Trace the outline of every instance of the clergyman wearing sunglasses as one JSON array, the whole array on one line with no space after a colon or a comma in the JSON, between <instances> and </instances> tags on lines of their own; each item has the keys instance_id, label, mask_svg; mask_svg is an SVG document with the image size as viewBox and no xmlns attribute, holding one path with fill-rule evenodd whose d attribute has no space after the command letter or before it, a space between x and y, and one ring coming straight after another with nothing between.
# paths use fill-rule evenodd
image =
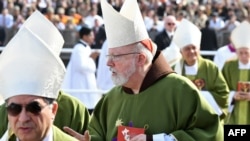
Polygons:
<instances>
[{"instance_id":1,"label":"clergyman wearing sunglasses","mask_svg":"<svg viewBox=\"0 0 250 141\"><path fill-rule=\"evenodd\" d=\"M44 108L50 105L52 106L49 108L52 108L54 103L54 99L46 98L37 99L31 100L31 102L25 105L15 103L15 98L21 97L23 96L16 96L13 101L10 100L9 102L7 99L7 103L11 103L6 106L6 108L9 116L15 117L19 115L23 110L23 107L25 111L37 116L40 114L43 109ZM28 99L30 98L29 94L28 96L24 96L23 100L24 99ZM19 101L21 100L17 100L17 102Z\"/></svg>"},{"instance_id":2,"label":"clergyman wearing sunglasses","mask_svg":"<svg viewBox=\"0 0 250 141\"><path fill-rule=\"evenodd\" d=\"M35 11L25 22L9 43L7 44L0 57L0 93L4 99L8 118L8 128L4 135L1 137L0 141L76 141L76 139L65 133L54 125L53 124L58 108L58 103L54 100L58 98L59 92L65 72L65 67L61 59L57 55L60 51L63 44L63 39L61 35L51 22L49 22L39 11ZM47 45L54 41L56 47L52 48ZM51 35L47 35L47 31L49 31ZM56 46L62 46L59 48Z\"/></svg>"}]
</instances>

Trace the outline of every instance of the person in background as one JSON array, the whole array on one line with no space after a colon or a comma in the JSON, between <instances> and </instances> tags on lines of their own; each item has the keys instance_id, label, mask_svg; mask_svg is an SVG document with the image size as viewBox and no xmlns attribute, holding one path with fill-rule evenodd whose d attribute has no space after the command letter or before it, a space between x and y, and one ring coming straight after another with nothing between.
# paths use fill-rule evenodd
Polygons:
<instances>
[{"instance_id":1,"label":"person in background","mask_svg":"<svg viewBox=\"0 0 250 141\"><path fill-rule=\"evenodd\" d=\"M69 17L70 15L73 19L73 23L76 25L79 25L82 18L82 16L78 13L77 12L75 7L71 7L69 10Z\"/></svg>"},{"instance_id":2,"label":"person in background","mask_svg":"<svg viewBox=\"0 0 250 141\"><path fill-rule=\"evenodd\" d=\"M209 28L214 29L216 31L218 31L224 28L225 27L225 23L221 17L218 16L220 15L216 12L214 12L211 14L211 18L209 20Z\"/></svg>"},{"instance_id":3,"label":"person in background","mask_svg":"<svg viewBox=\"0 0 250 141\"><path fill-rule=\"evenodd\" d=\"M65 25L66 25L68 20L69 16L65 14L65 8L63 7L58 7L56 11L57 15L59 16L60 22L61 22Z\"/></svg>"},{"instance_id":4,"label":"person in background","mask_svg":"<svg viewBox=\"0 0 250 141\"><path fill-rule=\"evenodd\" d=\"M206 13L205 14L206 7L203 5L199 5L198 9L197 10L197 15L196 13L194 20L193 18L193 23L200 29L204 28L206 26L206 22L208 19L208 17Z\"/></svg>"},{"instance_id":5,"label":"person in background","mask_svg":"<svg viewBox=\"0 0 250 141\"><path fill-rule=\"evenodd\" d=\"M59 16L58 15L54 15L51 20L52 23L56 26L59 31L64 31L66 28L65 24L63 24L60 20Z\"/></svg>"},{"instance_id":6,"label":"person in background","mask_svg":"<svg viewBox=\"0 0 250 141\"><path fill-rule=\"evenodd\" d=\"M78 30L77 29L77 24L74 23L74 21L73 17L69 16L65 25L65 30L72 31Z\"/></svg>"},{"instance_id":7,"label":"person in background","mask_svg":"<svg viewBox=\"0 0 250 141\"><path fill-rule=\"evenodd\" d=\"M231 36L232 43L234 44L236 51L237 58L231 60L226 62L225 63L222 69L222 72L225 78L231 92L229 102L230 106L229 111L230 112L229 116L227 116L226 124L238 124L245 125L250 124L250 111L249 113L250 105L250 89L249 85L250 77L250 43L249 39L250 35L250 24L246 21L244 21L237 27L232 31Z\"/></svg>"},{"instance_id":8,"label":"person in background","mask_svg":"<svg viewBox=\"0 0 250 141\"><path fill-rule=\"evenodd\" d=\"M106 55L108 54L108 47L107 40L105 40L101 48L100 55L98 59L97 77L97 84L99 89L106 91L110 90L111 88L115 86L114 83L113 83L111 78L112 74L108 66L106 65L107 59Z\"/></svg>"},{"instance_id":9,"label":"person in background","mask_svg":"<svg viewBox=\"0 0 250 141\"><path fill-rule=\"evenodd\" d=\"M169 46L171 42L174 35L174 34L176 27L176 19L173 15L169 15L165 17L164 18L164 26L165 28L160 33L155 36L155 40L154 41L157 45L157 49L160 50L162 50Z\"/></svg>"},{"instance_id":10,"label":"person in background","mask_svg":"<svg viewBox=\"0 0 250 141\"><path fill-rule=\"evenodd\" d=\"M222 31L227 32L232 32L233 29L237 27L240 23L240 21L238 21L236 15L235 14L231 14L228 20L225 21L225 25L223 29L222 30Z\"/></svg>"},{"instance_id":11,"label":"person in background","mask_svg":"<svg viewBox=\"0 0 250 141\"><path fill-rule=\"evenodd\" d=\"M91 28L86 25L83 25L81 29L79 31L79 36L80 38L73 48L69 62L67 66L67 70L65 76L62 87L62 89L67 90L71 89L84 90L98 90L96 80L96 66L95 62L97 57L99 56L99 52L97 51L92 52L91 49L91 45L93 44L94 40L94 34ZM91 113L97 103L101 97L101 94L100 94L96 92L75 92L70 94L77 98L84 103Z\"/></svg>"},{"instance_id":12,"label":"person in background","mask_svg":"<svg viewBox=\"0 0 250 141\"><path fill-rule=\"evenodd\" d=\"M225 80L221 72L217 66L210 60L201 57L199 51L200 51L201 33L199 28L188 20L183 20L179 25L176 31L175 35L173 39L174 43L178 46L182 55L182 59L173 66L174 70L179 74L184 76L190 79L207 99L221 119L224 119L227 114L229 89Z\"/></svg>"},{"instance_id":13,"label":"person in background","mask_svg":"<svg viewBox=\"0 0 250 141\"><path fill-rule=\"evenodd\" d=\"M214 51L218 49L218 44L217 37L215 29L211 28L209 28L209 21L210 20L206 21L205 26L204 28L200 29L201 31L201 35L202 33L201 39L200 50L210 51ZM202 56L207 59L213 60L213 56Z\"/></svg>"},{"instance_id":14,"label":"person in background","mask_svg":"<svg viewBox=\"0 0 250 141\"><path fill-rule=\"evenodd\" d=\"M223 140L223 129L218 116L212 109L201 95L193 83L186 78L173 72L171 68L166 62L164 57L161 51L157 51L157 47L149 38L138 4L136 0L125 0L119 13L105 0L101 0L101 4L109 49L107 57L107 63L112 73L112 80L116 86L106 93L103 98L99 101L94 110L92 116L88 129L83 136L65 127L65 130L75 137L82 141L90 140L95 141L129 140L134 141L140 140L141 141L151 140L162 141L173 140L171 141L184 140L193 141L197 140L208 141L219 141Z\"/></svg>"},{"instance_id":15,"label":"person in background","mask_svg":"<svg viewBox=\"0 0 250 141\"><path fill-rule=\"evenodd\" d=\"M142 12L144 22L148 32L150 38L154 41L157 34L159 34L159 32L163 31L164 27L164 23L160 18L159 20L159 16L156 13L155 9L145 9L145 10L140 12Z\"/></svg>"},{"instance_id":16,"label":"person in background","mask_svg":"<svg viewBox=\"0 0 250 141\"><path fill-rule=\"evenodd\" d=\"M94 33L95 39L95 40L92 46L93 49L101 49L103 44L106 39L106 36L104 24L99 21L101 19L99 19L95 17L93 29L92 29Z\"/></svg>"},{"instance_id":17,"label":"person in background","mask_svg":"<svg viewBox=\"0 0 250 141\"><path fill-rule=\"evenodd\" d=\"M8 9L6 8L5 7L0 15L0 27L7 28L8 29L12 28L12 27L14 23L14 18L12 14L10 14Z\"/></svg>"},{"instance_id":18,"label":"person in background","mask_svg":"<svg viewBox=\"0 0 250 141\"><path fill-rule=\"evenodd\" d=\"M218 49L215 54L214 57L213 62L217 65L220 70L222 70L223 67L226 61L230 60L237 57L236 52L236 50L232 42L231 41L231 37L229 37L230 43L226 45L219 48Z\"/></svg>"},{"instance_id":19,"label":"person in background","mask_svg":"<svg viewBox=\"0 0 250 141\"><path fill-rule=\"evenodd\" d=\"M13 27L14 23L14 19L13 15L10 14L8 9L6 8L5 7L2 11L2 13L0 15L0 46L5 46L6 44L9 40L9 35L7 31L8 31Z\"/></svg>"},{"instance_id":20,"label":"person in background","mask_svg":"<svg viewBox=\"0 0 250 141\"><path fill-rule=\"evenodd\" d=\"M58 103L54 100L57 99L65 71L64 65L58 54L61 50L62 46L64 42L62 37L53 25L39 11L35 11L27 20L18 32L6 46L0 57L0 92L4 99L8 118L8 128L0 140L18 140L22 141L29 140L49 140L51 141L66 140L76 141L76 139L65 133L54 125L53 124L58 108ZM46 38L48 35L40 31L49 31L54 35L52 39ZM55 48L48 47L47 40L50 44L52 41L56 41ZM45 22L37 22L40 20ZM47 23L47 26L42 25Z\"/></svg>"},{"instance_id":21,"label":"person in background","mask_svg":"<svg viewBox=\"0 0 250 141\"><path fill-rule=\"evenodd\" d=\"M45 18L48 18L48 20L53 21L53 19L56 14L55 15L55 11L54 7L47 7L46 13L43 14L47 17ZM59 15L58 18L60 21Z\"/></svg>"},{"instance_id":22,"label":"person in background","mask_svg":"<svg viewBox=\"0 0 250 141\"><path fill-rule=\"evenodd\" d=\"M188 12L187 12L184 10L179 10L178 12L177 10L176 16L176 20L177 26L178 26L180 22L184 19L188 19L191 17L188 16Z\"/></svg>"},{"instance_id":23,"label":"person in background","mask_svg":"<svg viewBox=\"0 0 250 141\"><path fill-rule=\"evenodd\" d=\"M89 25L90 28L93 28L95 23L95 20L99 20L97 21L101 23L98 24L102 25L103 24L103 20L102 16L101 16L97 14L98 10L96 7L92 7L89 11L87 16L85 17L84 18L84 22Z\"/></svg>"},{"instance_id":24,"label":"person in background","mask_svg":"<svg viewBox=\"0 0 250 141\"><path fill-rule=\"evenodd\" d=\"M21 27L25 20L21 12L21 10L19 6L14 6L13 13L13 23L14 21L13 26L12 28L16 30L16 31Z\"/></svg>"}]
</instances>

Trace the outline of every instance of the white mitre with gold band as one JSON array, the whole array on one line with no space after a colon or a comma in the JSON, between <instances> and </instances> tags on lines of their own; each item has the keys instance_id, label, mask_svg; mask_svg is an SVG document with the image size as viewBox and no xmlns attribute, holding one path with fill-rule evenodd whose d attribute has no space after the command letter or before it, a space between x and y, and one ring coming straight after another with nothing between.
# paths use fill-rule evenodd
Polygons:
<instances>
[{"instance_id":1,"label":"white mitre with gold band","mask_svg":"<svg viewBox=\"0 0 250 141\"><path fill-rule=\"evenodd\" d=\"M192 45L191 44L197 47L198 48L200 48L201 36L201 32L199 28L191 22L185 19L183 19L178 26L175 33L173 38L173 42L181 49L188 45Z\"/></svg>"},{"instance_id":2,"label":"white mitre with gold band","mask_svg":"<svg viewBox=\"0 0 250 141\"><path fill-rule=\"evenodd\" d=\"M234 45L236 49L244 47L246 48L250 48L250 24L246 21L244 21L234 29L231 34L231 38L232 42Z\"/></svg>"},{"instance_id":3,"label":"white mitre with gold band","mask_svg":"<svg viewBox=\"0 0 250 141\"><path fill-rule=\"evenodd\" d=\"M19 95L31 95L52 98L56 99L58 95L65 72L65 67L59 55L64 43L63 37L54 25L43 15L39 11L35 11L25 22L24 24L6 46L0 56L0 93L5 100L11 97Z\"/></svg>"},{"instance_id":4,"label":"white mitre with gold band","mask_svg":"<svg viewBox=\"0 0 250 141\"><path fill-rule=\"evenodd\" d=\"M139 6L136 0L125 0L122 7L121 8L120 12L118 12L106 1L108 0L101 0L101 5L102 9L105 28L106 33L107 37L107 40L109 48L114 48L119 47L146 40L150 39L143 20L140 10ZM148 49L151 50L152 52L152 49Z\"/></svg>"}]
</instances>

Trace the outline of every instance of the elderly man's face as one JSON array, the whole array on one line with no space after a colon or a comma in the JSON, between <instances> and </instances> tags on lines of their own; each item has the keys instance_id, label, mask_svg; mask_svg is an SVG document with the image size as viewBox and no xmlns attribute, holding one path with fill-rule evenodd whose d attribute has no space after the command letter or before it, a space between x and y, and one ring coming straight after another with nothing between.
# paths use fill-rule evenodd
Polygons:
<instances>
[{"instance_id":1,"label":"elderly man's face","mask_svg":"<svg viewBox=\"0 0 250 141\"><path fill-rule=\"evenodd\" d=\"M240 48L236 50L237 54L238 57L240 61L244 64L245 64L249 63L250 59L250 49L246 47L241 47L243 48Z\"/></svg>"},{"instance_id":2,"label":"elderly man's face","mask_svg":"<svg viewBox=\"0 0 250 141\"><path fill-rule=\"evenodd\" d=\"M193 45L189 45L185 46L185 47L181 49L181 53L183 57L183 58L187 64L188 65L194 65L196 61L198 58L199 53L199 49Z\"/></svg>"},{"instance_id":3,"label":"elderly man's face","mask_svg":"<svg viewBox=\"0 0 250 141\"><path fill-rule=\"evenodd\" d=\"M127 83L131 77L136 71L136 59L135 59L139 54L139 53L133 50L134 46L135 45L128 45L128 46L117 48L110 48L107 62L107 66L109 66L112 73L112 79L115 85L123 85Z\"/></svg>"},{"instance_id":4,"label":"elderly man's face","mask_svg":"<svg viewBox=\"0 0 250 141\"><path fill-rule=\"evenodd\" d=\"M43 99L43 98L36 96L25 95L21 95L19 96L15 96L8 99L7 104L8 118L10 125L11 128L15 134L19 139L20 140L42 140L46 135L51 126L52 126L58 106L56 102L50 104Z\"/></svg>"},{"instance_id":5,"label":"elderly man's face","mask_svg":"<svg viewBox=\"0 0 250 141\"><path fill-rule=\"evenodd\" d=\"M167 17L165 20L165 24L164 22L165 26L164 24L166 30L169 32L173 32L175 30L176 26L176 19L173 17Z\"/></svg>"}]
</instances>

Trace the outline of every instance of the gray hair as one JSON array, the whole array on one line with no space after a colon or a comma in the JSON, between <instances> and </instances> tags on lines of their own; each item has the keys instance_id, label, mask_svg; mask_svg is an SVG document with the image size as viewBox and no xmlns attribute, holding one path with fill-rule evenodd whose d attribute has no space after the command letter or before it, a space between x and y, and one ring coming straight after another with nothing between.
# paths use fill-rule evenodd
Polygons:
<instances>
[{"instance_id":1,"label":"gray hair","mask_svg":"<svg viewBox=\"0 0 250 141\"><path fill-rule=\"evenodd\" d=\"M157 49L157 48L156 44L152 42L152 52L145 47L144 45L139 42L136 44L135 51L137 52L141 52L145 54L147 59L147 63L151 63L153 59L154 55L155 56Z\"/></svg>"}]
</instances>

